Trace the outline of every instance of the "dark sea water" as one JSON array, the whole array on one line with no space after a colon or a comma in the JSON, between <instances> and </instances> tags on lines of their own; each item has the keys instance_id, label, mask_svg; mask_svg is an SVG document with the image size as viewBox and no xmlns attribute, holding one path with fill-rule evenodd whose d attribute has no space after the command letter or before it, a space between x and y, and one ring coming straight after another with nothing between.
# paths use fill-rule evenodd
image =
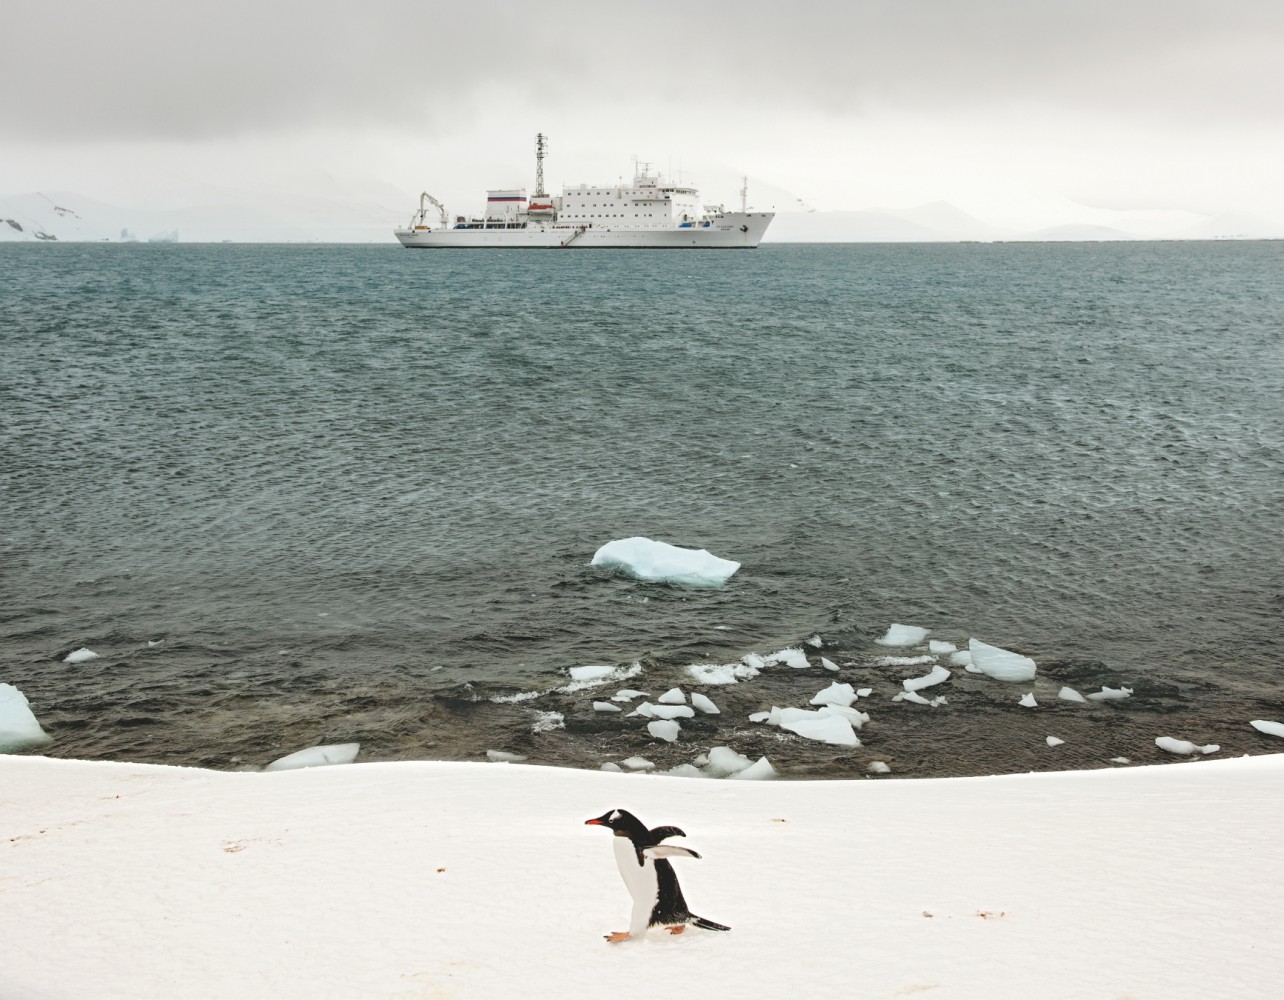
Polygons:
<instances>
[{"instance_id":1,"label":"dark sea water","mask_svg":"<svg viewBox=\"0 0 1284 1000\"><path fill-rule=\"evenodd\" d=\"M18 685L55 741L37 753L227 767L258 765L312 743L361 741L363 759L475 759L491 748L581 767L640 753L665 768L723 743L797 776L851 776L878 758L903 775L969 774L1158 761L1156 735L1222 744L1224 753L1284 750L1246 720L1284 716L1284 243L765 246L755 252L407 252L395 246L2 245L0 256L0 681ZM618 688L693 688L682 667L793 646L818 633L812 670L772 667L752 683L704 688L724 714L690 720L673 746L651 739L640 720L591 710ZM957 670L938 708L890 702L901 681L930 668L875 666L890 651L872 642L893 622L930 627L933 637L964 643L970 636L1033 656L1041 668L1034 685L1008 685ZM702 549L744 564L723 588L646 585L588 566L599 545L635 534ZM806 701L833 679L873 687L861 749L840 749L747 723L748 712ZM572 665L639 663L643 673L594 691L553 692ZM1089 692L1104 683L1135 688L1128 702L1083 706L1057 700L1062 683ZM543 712L561 712L565 727L535 732ZM84 645L101 656L74 666L61 658ZM495 704L496 696L538 691L541 697ZM1015 706L1032 689L1040 709Z\"/></svg>"}]
</instances>

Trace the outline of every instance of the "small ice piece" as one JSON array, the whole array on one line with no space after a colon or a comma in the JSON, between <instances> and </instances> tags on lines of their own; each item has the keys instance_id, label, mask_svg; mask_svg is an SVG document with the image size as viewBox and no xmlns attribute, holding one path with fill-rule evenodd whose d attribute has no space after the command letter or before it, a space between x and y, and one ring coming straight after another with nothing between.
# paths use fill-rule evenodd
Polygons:
<instances>
[{"instance_id":1,"label":"small ice piece","mask_svg":"<svg viewBox=\"0 0 1284 1000\"><path fill-rule=\"evenodd\" d=\"M892 624L882 638L875 640L880 645L900 647L912 646L921 643L928 634L929 630L921 627L896 624Z\"/></svg>"},{"instance_id":2,"label":"small ice piece","mask_svg":"<svg viewBox=\"0 0 1284 1000\"><path fill-rule=\"evenodd\" d=\"M1085 697L1075 690L1067 686L1063 686L1058 693L1058 699L1063 700L1080 703L1086 703Z\"/></svg>"},{"instance_id":3,"label":"small ice piece","mask_svg":"<svg viewBox=\"0 0 1284 1000\"><path fill-rule=\"evenodd\" d=\"M982 671L973 664L971 651L964 650L959 650L949 655L948 662L954 666L963 666L968 672L979 673Z\"/></svg>"},{"instance_id":4,"label":"small ice piece","mask_svg":"<svg viewBox=\"0 0 1284 1000\"><path fill-rule=\"evenodd\" d=\"M1046 742L1049 747L1053 747L1064 744L1065 741L1053 736L1046 737Z\"/></svg>"},{"instance_id":5,"label":"small ice piece","mask_svg":"<svg viewBox=\"0 0 1284 1000\"><path fill-rule=\"evenodd\" d=\"M1012 682L1025 682L1035 679L1036 665L1033 660L1022 655L970 639L969 646L973 665L981 672L997 680Z\"/></svg>"},{"instance_id":6,"label":"small ice piece","mask_svg":"<svg viewBox=\"0 0 1284 1000\"><path fill-rule=\"evenodd\" d=\"M647 730L654 737L670 742L676 741L681 727L676 721L666 720L655 720L647 723Z\"/></svg>"},{"instance_id":7,"label":"small ice piece","mask_svg":"<svg viewBox=\"0 0 1284 1000\"><path fill-rule=\"evenodd\" d=\"M603 680L610 678L617 668L609 665L588 665L568 668L568 673L573 681Z\"/></svg>"},{"instance_id":8,"label":"small ice piece","mask_svg":"<svg viewBox=\"0 0 1284 1000\"><path fill-rule=\"evenodd\" d=\"M755 673L762 670L766 665L764 658L757 654L752 652L744 655L741 659L741 663L755 671Z\"/></svg>"},{"instance_id":9,"label":"small ice piece","mask_svg":"<svg viewBox=\"0 0 1284 1000\"><path fill-rule=\"evenodd\" d=\"M902 691L892 698L893 702L900 701L908 701L916 704L925 705L932 705L932 702L916 692L912 691Z\"/></svg>"},{"instance_id":10,"label":"small ice piece","mask_svg":"<svg viewBox=\"0 0 1284 1000\"><path fill-rule=\"evenodd\" d=\"M708 753L708 773L715 777L727 777L738 773L750 767L753 763L750 759L736 752L729 747L714 747Z\"/></svg>"},{"instance_id":11,"label":"small ice piece","mask_svg":"<svg viewBox=\"0 0 1284 1000\"><path fill-rule=\"evenodd\" d=\"M565 728L564 717L562 713L551 711L537 712L537 717L532 726L532 733L546 732Z\"/></svg>"},{"instance_id":12,"label":"small ice piece","mask_svg":"<svg viewBox=\"0 0 1284 1000\"><path fill-rule=\"evenodd\" d=\"M486 751L486 756L490 761L499 762L517 762L526 761L528 758L522 755L510 752L490 749Z\"/></svg>"},{"instance_id":13,"label":"small ice piece","mask_svg":"<svg viewBox=\"0 0 1284 1000\"><path fill-rule=\"evenodd\" d=\"M656 765L652 762L639 756L634 756L619 762L619 766L628 771L640 771L653 770Z\"/></svg>"},{"instance_id":14,"label":"small ice piece","mask_svg":"<svg viewBox=\"0 0 1284 1000\"><path fill-rule=\"evenodd\" d=\"M856 694L861 698L868 698L872 693L874 689L867 687L857 689Z\"/></svg>"},{"instance_id":15,"label":"small ice piece","mask_svg":"<svg viewBox=\"0 0 1284 1000\"><path fill-rule=\"evenodd\" d=\"M688 763L683 763L675 766L669 770L657 773L662 775L691 778L706 778L710 776L693 765Z\"/></svg>"},{"instance_id":16,"label":"small ice piece","mask_svg":"<svg viewBox=\"0 0 1284 1000\"><path fill-rule=\"evenodd\" d=\"M559 688L558 692L571 693L601 685L613 680L617 681L630 678L642 672L641 663L635 663L628 667L618 667L602 665L589 665L568 668L568 672L572 682Z\"/></svg>"},{"instance_id":17,"label":"small ice piece","mask_svg":"<svg viewBox=\"0 0 1284 1000\"><path fill-rule=\"evenodd\" d=\"M1023 696L1018 703L1021 707L1034 708L1038 706L1032 691Z\"/></svg>"},{"instance_id":18,"label":"small ice piece","mask_svg":"<svg viewBox=\"0 0 1284 1000\"><path fill-rule=\"evenodd\" d=\"M769 711L761 711L753 713L748 716L749 721L755 723L762 723L767 722L770 718L772 713Z\"/></svg>"},{"instance_id":19,"label":"small ice piece","mask_svg":"<svg viewBox=\"0 0 1284 1000\"><path fill-rule=\"evenodd\" d=\"M765 659L765 665L781 663L796 669L805 669L811 666L803 650L797 647L790 647L773 654Z\"/></svg>"},{"instance_id":20,"label":"small ice piece","mask_svg":"<svg viewBox=\"0 0 1284 1000\"><path fill-rule=\"evenodd\" d=\"M732 630L732 627L723 625L714 626L714 630L721 630L728 631Z\"/></svg>"},{"instance_id":21,"label":"small ice piece","mask_svg":"<svg viewBox=\"0 0 1284 1000\"><path fill-rule=\"evenodd\" d=\"M676 705L685 704L686 700L684 692L679 688L674 687L658 697L657 701L662 704L669 704Z\"/></svg>"},{"instance_id":22,"label":"small ice piece","mask_svg":"<svg viewBox=\"0 0 1284 1000\"><path fill-rule=\"evenodd\" d=\"M821 648L823 645L820 635L814 635L806 641L807 644L815 648Z\"/></svg>"},{"instance_id":23,"label":"small ice piece","mask_svg":"<svg viewBox=\"0 0 1284 1000\"><path fill-rule=\"evenodd\" d=\"M592 703L594 711L599 712L618 713L622 711L620 707L610 702L604 702L596 701Z\"/></svg>"},{"instance_id":24,"label":"small ice piece","mask_svg":"<svg viewBox=\"0 0 1284 1000\"><path fill-rule=\"evenodd\" d=\"M1133 694L1133 689L1124 687L1118 689L1114 689L1104 686L1100 692L1091 693L1087 696L1088 700L1096 701L1115 700L1125 699Z\"/></svg>"},{"instance_id":25,"label":"small ice piece","mask_svg":"<svg viewBox=\"0 0 1284 1000\"><path fill-rule=\"evenodd\" d=\"M42 728L29 706L28 700L17 687L6 683L0 683L0 753L9 753L27 749L51 742L52 738Z\"/></svg>"},{"instance_id":26,"label":"small ice piece","mask_svg":"<svg viewBox=\"0 0 1284 1000\"><path fill-rule=\"evenodd\" d=\"M731 776L732 780L771 780L777 777L777 772L766 757L762 756L753 765Z\"/></svg>"},{"instance_id":27,"label":"small ice piece","mask_svg":"<svg viewBox=\"0 0 1284 1000\"><path fill-rule=\"evenodd\" d=\"M658 705L643 701L633 712L629 713L629 717L640 716L647 718L662 720L668 720L694 717L695 711L690 706L682 705Z\"/></svg>"},{"instance_id":28,"label":"small ice piece","mask_svg":"<svg viewBox=\"0 0 1284 1000\"><path fill-rule=\"evenodd\" d=\"M82 647L70 653L64 658L63 662L72 664L84 662L98 658L99 654L87 648Z\"/></svg>"},{"instance_id":29,"label":"small ice piece","mask_svg":"<svg viewBox=\"0 0 1284 1000\"><path fill-rule=\"evenodd\" d=\"M713 685L727 685L734 684L743 679L751 679L759 674L759 669L740 662L728 664L690 664L685 669L688 675L698 684Z\"/></svg>"},{"instance_id":30,"label":"small ice piece","mask_svg":"<svg viewBox=\"0 0 1284 1000\"><path fill-rule=\"evenodd\" d=\"M694 586L719 586L731 577L740 567L740 563L714 556L707 551L683 548L643 537L632 537L608 542L597 550L591 561L591 565L614 569L644 582L664 583Z\"/></svg>"},{"instance_id":31,"label":"small ice piece","mask_svg":"<svg viewBox=\"0 0 1284 1000\"><path fill-rule=\"evenodd\" d=\"M647 696L647 692L631 689L621 689L612 697L611 701L622 702L626 702L630 701L634 698Z\"/></svg>"},{"instance_id":32,"label":"small ice piece","mask_svg":"<svg viewBox=\"0 0 1284 1000\"><path fill-rule=\"evenodd\" d=\"M869 773L876 774L886 774L891 773L891 767L885 762L876 760L869 763L866 769Z\"/></svg>"},{"instance_id":33,"label":"small ice piece","mask_svg":"<svg viewBox=\"0 0 1284 1000\"><path fill-rule=\"evenodd\" d=\"M695 766L702 767L709 765L709 759L707 755L701 754L695 758L692 762Z\"/></svg>"},{"instance_id":34,"label":"small ice piece","mask_svg":"<svg viewBox=\"0 0 1284 1000\"><path fill-rule=\"evenodd\" d=\"M948 703L946 696L940 695L933 698L929 701L930 706L934 708Z\"/></svg>"},{"instance_id":35,"label":"small ice piece","mask_svg":"<svg viewBox=\"0 0 1284 1000\"><path fill-rule=\"evenodd\" d=\"M1265 734L1272 735L1279 737L1284 737L1284 723L1266 720L1254 720L1249 723L1253 728Z\"/></svg>"},{"instance_id":36,"label":"small ice piece","mask_svg":"<svg viewBox=\"0 0 1284 1000\"><path fill-rule=\"evenodd\" d=\"M164 640L147 640L147 647L149 648L154 647L162 643Z\"/></svg>"},{"instance_id":37,"label":"small ice piece","mask_svg":"<svg viewBox=\"0 0 1284 1000\"><path fill-rule=\"evenodd\" d=\"M957 647L954 643L940 640L929 640L929 651L934 654L941 655L953 653L957 651Z\"/></svg>"},{"instance_id":38,"label":"small ice piece","mask_svg":"<svg viewBox=\"0 0 1284 1000\"><path fill-rule=\"evenodd\" d=\"M698 692L693 692L690 697L692 706L705 714L721 714L720 711L713 701L703 694Z\"/></svg>"},{"instance_id":39,"label":"small ice piece","mask_svg":"<svg viewBox=\"0 0 1284 1000\"><path fill-rule=\"evenodd\" d=\"M1119 756L1110 759L1112 763L1123 764L1127 764L1131 763L1131 759L1127 757Z\"/></svg>"},{"instance_id":40,"label":"small ice piece","mask_svg":"<svg viewBox=\"0 0 1284 1000\"><path fill-rule=\"evenodd\" d=\"M924 676L903 680L903 688L907 691L916 691L936 685L950 679L952 675L951 671L939 664L934 666L930 672Z\"/></svg>"},{"instance_id":41,"label":"small ice piece","mask_svg":"<svg viewBox=\"0 0 1284 1000\"><path fill-rule=\"evenodd\" d=\"M849 721L841 716L808 711L801 709L788 708L781 711L780 727L805 738L821 741L833 745L856 747L861 745Z\"/></svg>"},{"instance_id":42,"label":"small ice piece","mask_svg":"<svg viewBox=\"0 0 1284 1000\"><path fill-rule=\"evenodd\" d=\"M270 763L264 768L265 772L307 768L311 767L352 763L361 748L359 742L311 747L285 756Z\"/></svg>"},{"instance_id":43,"label":"small ice piece","mask_svg":"<svg viewBox=\"0 0 1284 1000\"><path fill-rule=\"evenodd\" d=\"M935 663L936 657L929 654L918 656L906 657L884 656L873 661L873 666L878 667L907 666L914 666L922 664Z\"/></svg>"},{"instance_id":44,"label":"small ice piece","mask_svg":"<svg viewBox=\"0 0 1284 1000\"><path fill-rule=\"evenodd\" d=\"M847 719L855 729L859 729L866 723L870 721L869 715L854 708L837 705L824 705L817 710L820 715L837 715Z\"/></svg>"},{"instance_id":45,"label":"small ice piece","mask_svg":"<svg viewBox=\"0 0 1284 1000\"><path fill-rule=\"evenodd\" d=\"M617 764L613 762L605 762L600 766L600 770L610 772L615 772L617 773L622 772L622 768Z\"/></svg>"},{"instance_id":46,"label":"small ice piece","mask_svg":"<svg viewBox=\"0 0 1284 1000\"><path fill-rule=\"evenodd\" d=\"M832 671L839 671L839 666L827 658L822 656L821 658L821 665L824 669Z\"/></svg>"},{"instance_id":47,"label":"small ice piece","mask_svg":"<svg viewBox=\"0 0 1284 1000\"><path fill-rule=\"evenodd\" d=\"M858 698L852 686L853 685L834 682L811 698L809 703L813 705L832 705L849 706Z\"/></svg>"},{"instance_id":48,"label":"small ice piece","mask_svg":"<svg viewBox=\"0 0 1284 1000\"><path fill-rule=\"evenodd\" d=\"M1158 747L1168 752L1179 755L1190 755L1197 752L1201 754L1210 754L1220 750L1220 746L1215 744L1200 746L1191 742L1164 736L1156 738L1155 742Z\"/></svg>"}]
</instances>

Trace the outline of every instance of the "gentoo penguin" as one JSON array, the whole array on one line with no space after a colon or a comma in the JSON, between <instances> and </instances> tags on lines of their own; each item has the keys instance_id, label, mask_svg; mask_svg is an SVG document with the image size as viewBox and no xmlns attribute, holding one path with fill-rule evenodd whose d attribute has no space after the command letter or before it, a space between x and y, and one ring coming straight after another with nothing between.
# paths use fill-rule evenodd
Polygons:
<instances>
[{"instance_id":1,"label":"gentoo penguin","mask_svg":"<svg viewBox=\"0 0 1284 1000\"><path fill-rule=\"evenodd\" d=\"M664 826L649 830L636 816L622 809L613 809L596 818L585 821L585 825L599 825L612 829L617 866L633 900L633 906L629 930L606 935L607 942L616 943L643 935L650 926L665 925L671 934L683 933L687 924L714 931L729 931L728 927L694 915L688 909L673 869L667 857L701 857L698 853L685 847L661 844L668 837L685 836L682 830L673 826Z\"/></svg>"}]
</instances>

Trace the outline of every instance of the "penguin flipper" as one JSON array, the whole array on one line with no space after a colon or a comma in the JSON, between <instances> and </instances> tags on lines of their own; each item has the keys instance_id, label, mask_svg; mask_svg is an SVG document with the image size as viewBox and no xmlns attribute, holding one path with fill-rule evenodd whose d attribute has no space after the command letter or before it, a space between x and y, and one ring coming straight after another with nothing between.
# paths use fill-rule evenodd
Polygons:
<instances>
[{"instance_id":1,"label":"penguin flipper","mask_svg":"<svg viewBox=\"0 0 1284 1000\"><path fill-rule=\"evenodd\" d=\"M657 843L665 839L676 836L685 837L685 832L676 826L662 826L650 830L649 834L653 841Z\"/></svg>"},{"instance_id":2,"label":"penguin flipper","mask_svg":"<svg viewBox=\"0 0 1284 1000\"><path fill-rule=\"evenodd\" d=\"M690 857L698 859L702 856L692 849L674 845L657 845L650 847L643 848L641 852L644 856L654 859L677 857Z\"/></svg>"}]
</instances>

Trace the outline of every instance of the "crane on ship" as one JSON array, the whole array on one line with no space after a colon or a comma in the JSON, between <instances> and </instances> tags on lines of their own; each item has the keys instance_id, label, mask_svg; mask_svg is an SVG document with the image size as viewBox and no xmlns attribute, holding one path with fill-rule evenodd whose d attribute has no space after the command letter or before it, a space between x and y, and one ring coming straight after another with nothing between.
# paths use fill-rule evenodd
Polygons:
<instances>
[{"instance_id":1,"label":"crane on ship","mask_svg":"<svg viewBox=\"0 0 1284 1000\"><path fill-rule=\"evenodd\" d=\"M429 193L425 191L420 194L420 206L418 212L413 216L408 228L414 230L422 230L431 228L427 223L428 207L429 202L438 209L441 229L449 228L448 214L444 205Z\"/></svg>"}]
</instances>

